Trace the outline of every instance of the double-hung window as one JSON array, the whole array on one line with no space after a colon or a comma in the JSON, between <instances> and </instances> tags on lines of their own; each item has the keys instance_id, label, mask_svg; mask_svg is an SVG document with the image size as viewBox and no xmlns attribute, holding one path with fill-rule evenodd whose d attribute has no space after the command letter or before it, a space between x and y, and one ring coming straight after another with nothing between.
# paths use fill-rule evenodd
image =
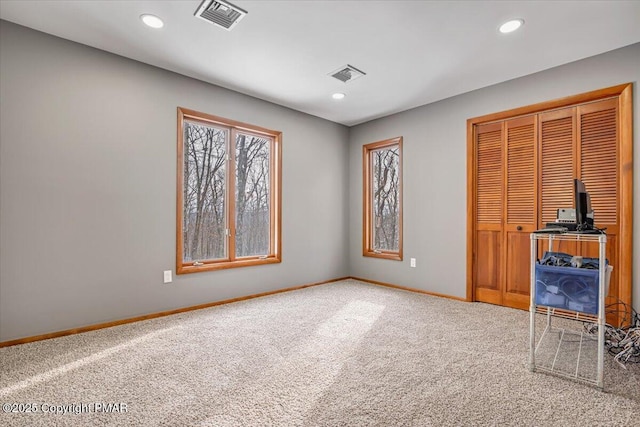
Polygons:
<instances>
[{"instance_id":1,"label":"double-hung window","mask_svg":"<svg viewBox=\"0 0 640 427\"><path fill-rule=\"evenodd\" d=\"M281 204L280 200L281 172L281 132L274 131L178 107L178 168L177 191L177 274L281 262L280 220Z\"/></svg>"},{"instance_id":2,"label":"double-hung window","mask_svg":"<svg viewBox=\"0 0 640 427\"><path fill-rule=\"evenodd\" d=\"M363 255L374 257L397 260L402 260L402 137L395 138L369 144L363 146L363 181L364 185L363 222Z\"/></svg>"}]
</instances>

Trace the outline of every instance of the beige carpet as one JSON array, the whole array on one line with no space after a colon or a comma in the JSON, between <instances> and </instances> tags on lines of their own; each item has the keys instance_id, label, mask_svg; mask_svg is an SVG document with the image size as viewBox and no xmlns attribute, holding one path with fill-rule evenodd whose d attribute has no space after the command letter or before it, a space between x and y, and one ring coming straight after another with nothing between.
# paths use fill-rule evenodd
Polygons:
<instances>
[{"instance_id":1,"label":"beige carpet","mask_svg":"<svg viewBox=\"0 0 640 427\"><path fill-rule=\"evenodd\" d=\"M0 349L0 403L36 409L38 413L0 413L1 426L245 426L433 426L456 425L571 426L636 425L640 417L640 364L624 369L606 356L605 393L585 385L528 370L528 313L490 305L465 303L349 281L336 283L68 337Z\"/></svg>"}]
</instances>

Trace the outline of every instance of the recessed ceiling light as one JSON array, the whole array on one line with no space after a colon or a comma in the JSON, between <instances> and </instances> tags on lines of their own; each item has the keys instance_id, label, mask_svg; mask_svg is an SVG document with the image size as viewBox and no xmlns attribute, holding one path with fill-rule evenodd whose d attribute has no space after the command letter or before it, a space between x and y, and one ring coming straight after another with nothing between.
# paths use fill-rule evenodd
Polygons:
<instances>
[{"instance_id":1,"label":"recessed ceiling light","mask_svg":"<svg viewBox=\"0 0 640 427\"><path fill-rule=\"evenodd\" d=\"M524 23L524 19L514 19L516 20L511 20L507 22L506 22L499 27L499 31L502 33L509 33L514 31L521 27Z\"/></svg>"},{"instance_id":2,"label":"recessed ceiling light","mask_svg":"<svg viewBox=\"0 0 640 427\"><path fill-rule=\"evenodd\" d=\"M146 25L152 28L157 28L155 29L161 28L164 26L164 22L158 17L154 15L148 14L144 14L140 16L140 18Z\"/></svg>"},{"instance_id":3,"label":"recessed ceiling light","mask_svg":"<svg viewBox=\"0 0 640 427\"><path fill-rule=\"evenodd\" d=\"M344 98L345 98L346 95L343 93L334 93L332 96L332 98L336 100L340 100Z\"/></svg>"}]
</instances>

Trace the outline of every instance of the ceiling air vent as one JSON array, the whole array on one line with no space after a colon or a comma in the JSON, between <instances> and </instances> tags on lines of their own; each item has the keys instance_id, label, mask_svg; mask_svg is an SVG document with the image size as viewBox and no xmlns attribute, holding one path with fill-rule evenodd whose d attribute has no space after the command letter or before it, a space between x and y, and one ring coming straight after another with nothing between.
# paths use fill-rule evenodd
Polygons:
<instances>
[{"instance_id":1,"label":"ceiling air vent","mask_svg":"<svg viewBox=\"0 0 640 427\"><path fill-rule=\"evenodd\" d=\"M195 13L195 16L230 31L248 12L228 2L221 0L204 0Z\"/></svg>"},{"instance_id":2,"label":"ceiling air vent","mask_svg":"<svg viewBox=\"0 0 640 427\"><path fill-rule=\"evenodd\" d=\"M365 75L365 73L352 66L348 64L328 74L329 75L345 83L347 83L360 77Z\"/></svg>"}]
</instances>

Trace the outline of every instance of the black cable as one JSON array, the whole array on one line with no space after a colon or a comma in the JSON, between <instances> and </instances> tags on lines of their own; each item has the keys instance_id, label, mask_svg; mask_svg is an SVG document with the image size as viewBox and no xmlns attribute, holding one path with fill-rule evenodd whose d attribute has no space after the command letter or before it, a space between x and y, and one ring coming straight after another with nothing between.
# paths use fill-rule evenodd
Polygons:
<instances>
[{"instance_id":1,"label":"black cable","mask_svg":"<svg viewBox=\"0 0 640 427\"><path fill-rule=\"evenodd\" d=\"M640 363L640 314L627 304L618 299L618 301L605 306L605 314L614 315L620 319L620 327L615 327L607 323L605 326L605 346L609 354L615 357L616 361L620 363ZM586 331L591 334L597 333L598 329L598 325L591 322L585 322L584 325Z\"/></svg>"}]
</instances>

